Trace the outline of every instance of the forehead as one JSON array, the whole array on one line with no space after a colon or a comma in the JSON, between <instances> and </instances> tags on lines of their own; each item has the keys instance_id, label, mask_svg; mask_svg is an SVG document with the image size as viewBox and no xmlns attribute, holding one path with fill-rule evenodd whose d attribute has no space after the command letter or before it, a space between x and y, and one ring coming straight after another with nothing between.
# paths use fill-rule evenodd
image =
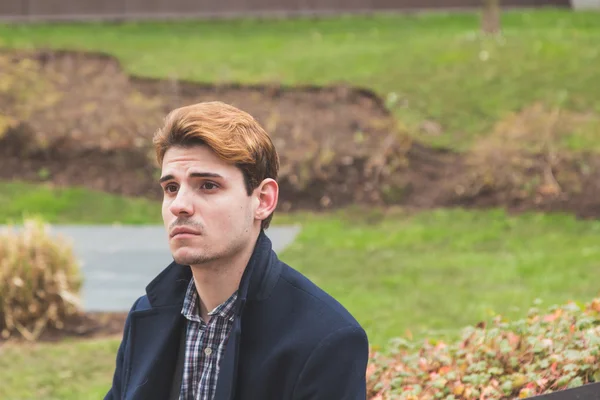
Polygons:
<instances>
[{"instance_id":1,"label":"forehead","mask_svg":"<svg viewBox=\"0 0 600 400\"><path fill-rule=\"evenodd\" d=\"M238 169L236 166L221 159L207 146L198 145L190 147L173 147L167 150L163 158L162 167L163 174L167 173L171 174L184 173L189 170L192 172L207 172L218 173L222 175L227 176L234 174Z\"/></svg>"}]
</instances>

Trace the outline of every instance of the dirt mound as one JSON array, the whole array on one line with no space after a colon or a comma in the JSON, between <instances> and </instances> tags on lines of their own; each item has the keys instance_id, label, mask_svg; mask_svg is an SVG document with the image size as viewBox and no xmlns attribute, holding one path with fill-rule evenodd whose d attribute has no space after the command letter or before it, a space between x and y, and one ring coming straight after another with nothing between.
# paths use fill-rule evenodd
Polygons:
<instances>
[{"instance_id":1,"label":"dirt mound","mask_svg":"<svg viewBox=\"0 0 600 400\"><path fill-rule=\"evenodd\" d=\"M0 141L0 178L8 179L49 180L59 184L73 184L120 194L160 197L150 143L152 135L166 113L175 107L196 102L218 99L242 108L256 117L271 134L281 156L282 209L337 206L355 202L382 202L382 195L376 183L389 172L390 158L395 158L404 151L403 136L396 132L393 120L379 98L369 91L345 87L320 88L316 87L246 86L237 85L215 86L186 82L131 78L124 73L115 59L105 55L64 52L24 52L4 54L14 66L12 80L17 81L24 72L36 84L37 92L33 97L26 87L15 86L9 94L0 92L0 114L8 115L13 120ZM22 112L24 106L14 94L21 92L28 94L23 101L30 112Z\"/></svg>"},{"instance_id":2,"label":"dirt mound","mask_svg":"<svg viewBox=\"0 0 600 400\"><path fill-rule=\"evenodd\" d=\"M381 99L371 91L343 86L330 87L261 85L214 85L172 80L127 77L116 59L108 55L71 52L11 52L0 53L0 69L3 73L0 88L0 179L23 179L33 181L49 181L59 185L77 185L118 194L159 199L158 172L151 147L151 137L165 115L175 107L202 101L220 100L237 106L253 114L272 136L281 157L280 190L280 210L323 209L353 204L372 205L397 204L419 209L438 207L503 207L513 210L569 211L584 217L600 217L600 158L593 153L566 151L563 143L572 128L589 122L589 116L549 111L537 105L519 112L502 121L467 154L432 149L410 140L406 132L400 131Z\"/></svg>"}]
</instances>

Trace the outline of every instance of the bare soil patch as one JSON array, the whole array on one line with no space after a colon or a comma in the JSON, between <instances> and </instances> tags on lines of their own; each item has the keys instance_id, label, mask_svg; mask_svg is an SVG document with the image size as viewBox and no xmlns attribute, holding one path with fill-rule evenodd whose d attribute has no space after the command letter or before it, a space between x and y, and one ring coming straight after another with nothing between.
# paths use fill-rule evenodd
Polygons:
<instances>
[{"instance_id":1,"label":"bare soil patch","mask_svg":"<svg viewBox=\"0 0 600 400\"><path fill-rule=\"evenodd\" d=\"M67 338L88 339L110 337L120 338L123 332L125 321L127 316L127 312L92 312L88 313L81 313L70 318L65 321L65 326L61 329L45 329L36 340L38 342L56 342ZM0 338L0 345L4 342L26 342L24 338L14 335L8 340Z\"/></svg>"},{"instance_id":2,"label":"bare soil patch","mask_svg":"<svg viewBox=\"0 0 600 400\"><path fill-rule=\"evenodd\" d=\"M85 339L112 336L119 337L122 335L125 322L127 316L127 312L94 312L92 313L83 313L77 317L67 321L65 328L61 330L49 330L41 335L39 341L57 341L67 337L75 337Z\"/></svg>"},{"instance_id":3,"label":"bare soil patch","mask_svg":"<svg viewBox=\"0 0 600 400\"><path fill-rule=\"evenodd\" d=\"M62 52L29 52L6 55L12 62L29 64L30 79L36 82L37 96L27 96L32 111L20 118L14 96L0 96L0 108L16 120L3 135L0 150L0 179L49 180L60 185L80 185L113 193L158 198L160 194L150 140L165 114L175 107L200 101L219 100L238 106L254 115L271 134L281 156L282 208L287 210L297 208L318 208L344 205L355 202L379 202L381 198L376 182L386 171L389 157L403 151L404 139L395 129L393 120L379 98L370 91L346 87L301 87L289 88L278 86L205 85L188 82L131 78L124 73L115 59L105 55Z\"/></svg>"},{"instance_id":4,"label":"bare soil patch","mask_svg":"<svg viewBox=\"0 0 600 400\"><path fill-rule=\"evenodd\" d=\"M307 209L320 210L353 204L372 205L399 205L420 209L439 207L504 207L512 211L533 210L572 212L579 216L596 217L600 214L598 167L600 160L594 152L564 152L561 142L578 124L589 123L589 116L546 110L537 104L500 121L495 130L481 140L470 153L458 154L421 145L400 130L381 99L369 90L343 86L330 87L228 84L220 85L131 77L124 73L118 61L109 55L59 51L0 52L0 66L5 72L0 91L0 179L20 179L51 182L58 185L78 185L117 194L160 199L161 193L156 182L158 171L151 146L151 137L165 115L175 107L201 101L220 100L237 106L253 114L271 134L281 156L281 210Z\"/></svg>"}]
</instances>

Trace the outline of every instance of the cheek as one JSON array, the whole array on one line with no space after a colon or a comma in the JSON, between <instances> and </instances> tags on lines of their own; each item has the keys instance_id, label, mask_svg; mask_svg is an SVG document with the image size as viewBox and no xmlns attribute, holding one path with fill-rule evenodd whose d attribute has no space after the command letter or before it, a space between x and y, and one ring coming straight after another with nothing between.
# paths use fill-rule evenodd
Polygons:
<instances>
[{"instance_id":1,"label":"cheek","mask_svg":"<svg viewBox=\"0 0 600 400\"><path fill-rule=\"evenodd\" d=\"M220 198L209 206L199 207L204 223L208 226L219 230L223 235L227 235L232 232L245 228L249 220L253 222L253 200L241 194L240 195L230 196Z\"/></svg>"},{"instance_id":2,"label":"cheek","mask_svg":"<svg viewBox=\"0 0 600 400\"><path fill-rule=\"evenodd\" d=\"M161 210L162 217L165 224L169 224L167 223L173 218L173 214L169 211L169 206L164 201Z\"/></svg>"},{"instance_id":3,"label":"cheek","mask_svg":"<svg viewBox=\"0 0 600 400\"><path fill-rule=\"evenodd\" d=\"M231 210L227 210L216 216L223 231L231 232L239 223L239 216L238 216L231 212Z\"/></svg>"},{"instance_id":4,"label":"cheek","mask_svg":"<svg viewBox=\"0 0 600 400\"><path fill-rule=\"evenodd\" d=\"M215 212L212 216L212 221L217 221L223 234L226 235L244 228L246 222L248 218L247 216L249 211L244 205L242 206L238 203L235 204L223 209L218 213Z\"/></svg>"}]
</instances>

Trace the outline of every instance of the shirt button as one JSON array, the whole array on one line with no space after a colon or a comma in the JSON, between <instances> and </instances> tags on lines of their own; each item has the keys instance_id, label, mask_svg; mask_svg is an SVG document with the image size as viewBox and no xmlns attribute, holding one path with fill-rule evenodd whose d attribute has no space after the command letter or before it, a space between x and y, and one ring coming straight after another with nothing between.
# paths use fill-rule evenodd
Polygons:
<instances>
[{"instance_id":1,"label":"shirt button","mask_svg":"<svg viewBox=\"0 0 600 400\"><path fill-rule=\"evenodd\" d=\"M212 353L212 349L210 347L206 347L208 348L205 348L204 353L208 356L210 356Z\"/></svg>"}]
</instances>

